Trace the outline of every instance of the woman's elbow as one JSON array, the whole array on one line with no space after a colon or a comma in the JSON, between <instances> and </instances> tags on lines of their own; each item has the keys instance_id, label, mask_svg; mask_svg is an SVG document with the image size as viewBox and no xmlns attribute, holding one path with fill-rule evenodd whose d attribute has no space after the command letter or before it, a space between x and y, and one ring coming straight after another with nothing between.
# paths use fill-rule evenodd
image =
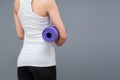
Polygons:
<instances>
[{"instance_id":1,"label":"woman's elbow","mask_svg":"<svg viewBox=\"0 0 120 80\"><path fill-rule=\"evenodd\" d=\"M24 38L24 33L23 32L21 33L22 32L17 32L17 37L21 40L25 39Z\"/></svg>"},{"instance_id":2,"label":"woman's elbow","mask_svg":"<svg viewBox=\"0 0 120 80\"><path fill-rule=\"evenodd\" d=\"M65 35L60 38L64 41L67 39L67 36Z\"/></svg>"},{"instance_id":3,"label":"woman's elbow","mask_svg":"<svg viewBox=\"0 0 120 80\"><path fill-rule=\"evenodd\" d=\"M65 42L67 38L67 34L65 32L65 34L61 36L62 43L63 42Z\"/></svg>"},{"instance_id":4,"label":"woman's elbow","mask_svg":"<svg viewBox=\"0 0 120 80\"><path fill-rule=\"evenodd\" d=\"M18 39L22 40L25 38L21 37Z\"/></svg>"},{"instance_id":5,"label":"woman's elbow","mask_svg":"<svg viewBox=\"0 0 120 80\"><path fill-rule=\"evenodd\" d=\"M24 38L23 34L22 36L20 35L18 35L18 38L21 40L25 39Z\"/></svg>"}]
</instances>

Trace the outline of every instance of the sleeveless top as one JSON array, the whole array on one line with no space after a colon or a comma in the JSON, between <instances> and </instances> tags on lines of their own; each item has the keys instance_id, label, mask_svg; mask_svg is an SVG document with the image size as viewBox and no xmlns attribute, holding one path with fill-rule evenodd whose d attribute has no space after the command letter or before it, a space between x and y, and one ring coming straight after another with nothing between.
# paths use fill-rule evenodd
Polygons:
<instances>
[{"instance_id":1,"label":"sleeveless top","mask_svg":"<svg viewBox=\"0 0 120 80\"><path fill-rule=\"evenodd\" d=\"M20 0L20 8L18 12L18 16L21 23L22 27L24 31L24 36L23 45L18 57L17 62L17 67L24 66L36 66L40 67L51 66L56 65L55 56L55 49L52 43L53 42L47 42L43 39L42 35L42 31L49 26L53 25L52 21L51 21L49 16L41 16L36 14L32 11L32 7L31 4L32 0Z\"/></svg>"}]
</instances>

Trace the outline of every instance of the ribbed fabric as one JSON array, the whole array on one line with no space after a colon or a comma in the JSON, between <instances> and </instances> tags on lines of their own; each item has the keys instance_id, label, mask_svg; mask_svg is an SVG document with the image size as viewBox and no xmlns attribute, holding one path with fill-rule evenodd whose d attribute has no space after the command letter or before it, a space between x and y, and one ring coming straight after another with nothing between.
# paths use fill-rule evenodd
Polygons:
<instances>
[{"instance_id":1,"label":"ribbed fabric","mask_svg":"<svg viewBox=\"0 0 120 80\"><path fill-rule=\"evenodd\" d=\"M55 49L52 43L48 42L45 41L42 36L42 31L47 27L51 25L53 25L49 17L50 16L42 17L44 16L40 16L34 13L32 10L31 1L33 0L20 0L20 8L18 14L22 27L23 28L25 33L24 34L24 39L22 48L18 57L17 64L18 67L23 66L40 66L38 67L51 66L56 65L55 53Z\"/></svg>"}]
</instances>

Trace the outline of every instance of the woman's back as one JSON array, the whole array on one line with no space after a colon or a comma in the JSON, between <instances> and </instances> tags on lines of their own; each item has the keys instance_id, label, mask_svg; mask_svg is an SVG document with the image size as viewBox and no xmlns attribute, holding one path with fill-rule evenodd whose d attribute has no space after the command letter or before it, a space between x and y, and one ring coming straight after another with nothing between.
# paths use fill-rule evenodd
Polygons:
<instances>
[{"instance_id":1,"label":"woman's back","mask_svg":"<svg viewBox=\"0 0 120 80\"><path fill-rule=\"evenodd\" d=\"M25 33L24 34L24 41L23 46L18 58L18 63L17 65L18 67L23 66L49 66L56 65L55 58L55 50L53 45L51 44L53 43L47 42L45 41L42 36L42 31L47 27L53 25L51 21L49 15L48 17L46 12L45 14L44 8L43 10L44 4L43 0L41 0L41 4L40 2L38 3L40 3L38 6L36 1L40 1L40 0L34 0L32 3L32 0L20 0L20 7L18 13L19 18L23 29ZM36 5L34 8L34 4L36 4ZM42 3L43 1L43 5Z\"/></svg>"},{"instance_id":2,"label":"woman's back","mask_svg":"<svg viewBox=\"0 0 120 80\"><path fill-rule=\"evenodd\" d=\"M57 46L61 46L65 41L67 36L66 33L65 29L60 16L59 11L56 4L55 0L15 0L14 7L14 17L16 28L17 36L18 36L20 40L24 40L22 48L18 57L17 66L18 80L56 80L56 62L55 53L55 49L51 42L47 42L43 39L42 34L43 30L48 27L54 24L54 25L57 29L59 34L58 36L58 40L55 41L55 42Z\"/></svg>"}]
</instances>

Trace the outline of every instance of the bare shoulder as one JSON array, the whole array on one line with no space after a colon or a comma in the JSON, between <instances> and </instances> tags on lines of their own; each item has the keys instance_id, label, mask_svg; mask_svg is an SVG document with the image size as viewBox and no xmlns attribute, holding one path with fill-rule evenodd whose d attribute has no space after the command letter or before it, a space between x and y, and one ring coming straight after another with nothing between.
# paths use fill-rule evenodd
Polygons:
<instances>
[{"instance_id":1,"label":"bare shoulder","mask_svg":"<svg viewBox=\"0 0 120 80\"><path fill-rule=\"evenodd\" d=\"M19 9L20 5L20 0L14 0L14 11L17 13Z\"/></svg>"},{"instance_id":2,"label":"bare shoulder","mask_svg":"<svg viewBox=\"0 0 120 80\"><path fill-rule=\"evenodd\" d=\"M41 0L42 2L46 4L50 4L56 1L54 0Z\"/></svg>"},{"instance_id":3,"label":"bare shoulder","mask_svg":"<svg viewBox=\"0 0 120 80\"><path fill-rule=\"evenodd\" d=\"M49 8L54 5L55 1L56 0L41 0L43 4L44 4L46 8Z\"/></svg>"}]
</instances>

